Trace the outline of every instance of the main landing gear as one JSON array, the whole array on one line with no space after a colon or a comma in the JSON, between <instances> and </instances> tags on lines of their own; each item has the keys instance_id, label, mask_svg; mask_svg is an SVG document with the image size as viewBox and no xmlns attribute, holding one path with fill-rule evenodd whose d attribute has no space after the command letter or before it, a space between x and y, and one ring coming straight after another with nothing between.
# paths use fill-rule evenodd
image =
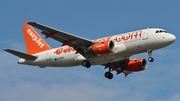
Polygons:
<instances>
[{"instance_id":1,"label":"main landing gear","mask_svg":"<svg viewBox=\"0 0 180 101\"><path fill-rule=\"evenodd\" d=\"M155 61L154 60L154 58L152 58L152 50L150 48L148 51L149 58L147 59L151 62Z\"/></svg>"},{"instance_id":2,"label":"main landing gear","mask_svg":"<svg viewBox=\"0 0 180 101\"><path fill-rule=\"evenodd\" d=\"M113 78L113 74L111 72L111 68L109 68L109 71L105 72L104 76L109 79L112 79Z\"/></svg>"},{"instance_id":3,"label":"main landing gear","mask_svg":"<svg viewBox=\"0 0 180 101\"><path fill-rule=\"evenodd\" d=\"M85 68L90 68L91 67L91 63L89 61L85 60L82 62L82 66L87 67Z\"/></svg>"},{"instance_id":4,"label":"main landing gear","mask_svg":"<svg viewBox=\"0 0 180 101\"><path fill-rule=\"evenodd\" d=\"M112 79L113 78L113 74L112 73L108 71L108 72L105 73L104 76L109 79Z\"/></svg>"},{"instance_id":5,"label":"main landing gear","mask_svg":"<svg viewBox=\"0 0 180 101\"><path fill-rule=\"evenodd\" d=\"M111 79L113 78L113 74L111 72L111 68L109 68L109 72L108 70L104 75L106 78ZM85 68L90 68L91 67L91 63L87 60L85 60L82 62L82 66L87 67Z\"/></svg>"}]
</instances>

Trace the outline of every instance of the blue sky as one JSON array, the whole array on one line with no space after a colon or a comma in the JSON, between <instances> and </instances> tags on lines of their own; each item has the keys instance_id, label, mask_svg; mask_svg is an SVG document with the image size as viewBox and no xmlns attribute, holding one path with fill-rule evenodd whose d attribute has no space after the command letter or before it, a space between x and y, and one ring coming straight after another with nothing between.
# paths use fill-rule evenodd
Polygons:
<instances>
[{"instance_id":1,"label":"blue sky","mask_svg":"<svg viewBox=\"0 0 180 101\"><path fill-rule=\"evenodd\" d=\"M35 100L42 101L70 101L74 100L81 101L95 101L99 100L103 101L107 101L111 100L116 101L121 100L126 101L130 101L134 100L139 101L179 101L180 97L180 87L179 89L180 81L180 64L179 60L180 54L179 36L180 17L179 10L180 12L179 0L168 1L162 0L155 1L151 0L137 0L133 1L125 0L90 0L92 1L84 0L59 0L47 1L41 0L19 1L0 1L0 25L1 29L0 46L0 101L31 101ZM148 66L147 70L129 75L125 78L122 74L116 76L111 80L106 79L104 76L104 67L98 66L94 66L89 69L87 69L81 66L72 68L49 68L41 69L37 67L18 65L17 62L18 58L2 50L6 48L10 48L26 52L22 32L23 20L34 21L50 26L57 29L90 39L93 39L140 29L150 27L156 27L165 29L169 32L174 34L178 39L171 45L162 49L153 52L153 56L156 60L152 63L148 62ZM62 44L51 39L46 39L50 46L57 47ZM148 59L147 53L146 53L136 55L130 58L140 57Z\"/></svg>"}]
</instances>

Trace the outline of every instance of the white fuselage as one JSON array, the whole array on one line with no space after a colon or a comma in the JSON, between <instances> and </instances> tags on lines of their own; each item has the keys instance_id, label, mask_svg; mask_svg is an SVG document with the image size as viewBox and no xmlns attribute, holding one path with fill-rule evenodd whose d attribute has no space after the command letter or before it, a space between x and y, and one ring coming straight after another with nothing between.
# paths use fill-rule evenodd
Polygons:
<instances>
[{"instance_id":1,"label":"white fuselage","mask_svg":"<svg viewBox=\"0 0 180 101\"><path fill-rule=\"evenodd\" d=\"M113 40L114 42L115 47L114 47L113 51L107 54L102 54L94 55L96 54L91 54L87 57L83 57L82 55L78 53L76 55L76 52L72 47L66 46L61 47L49 50L35 54L33 55L38 57L37 59L33 61L22 59L19 60L18 63L21 64L33 65L41 67L47 67L45 66L56 67L62 67L77 66L82 64L82 61L87 60L93 65L96 65L109 63L119 61L128 58L133 55L138 53L147 52L148 49L154 50L165 47L172 43L176 39L174 35L171 34L166 32L162 29L155 28L151 28L149 29L145 29L126 33L112 36L98 39L96 40L92 40L95 42L104 41L108 39ZM59 53L56 51L61 50Z\"/></svg>"}]
</instances>

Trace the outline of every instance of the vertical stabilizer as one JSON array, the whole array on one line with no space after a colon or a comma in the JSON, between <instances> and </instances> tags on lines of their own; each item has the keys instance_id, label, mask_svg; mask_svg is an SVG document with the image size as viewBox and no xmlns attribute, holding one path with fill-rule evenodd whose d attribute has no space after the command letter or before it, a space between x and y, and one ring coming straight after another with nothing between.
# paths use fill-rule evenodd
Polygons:
<instances>
[{"instance_id":1,"label":"vertical stabilizer","mask_svg":"<svg viewBox=\"0 0 180 101\"><path fill-rule=\"evenodd\" d=\"M52 49L42 38L34 29L33 27L28 25L29 26L23 26L22 28L23 32L26 45L26 47L28 54L33 54L37 53L51 49Z\"/></svg>"}]
</instances>

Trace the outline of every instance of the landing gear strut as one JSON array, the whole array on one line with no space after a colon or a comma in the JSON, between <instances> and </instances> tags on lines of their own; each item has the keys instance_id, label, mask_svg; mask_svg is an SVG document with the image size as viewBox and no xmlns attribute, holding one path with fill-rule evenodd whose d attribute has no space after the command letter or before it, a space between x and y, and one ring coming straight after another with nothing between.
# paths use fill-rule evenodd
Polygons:
<instances>
[{"instance_id":1,"label":"landing gear strut","mask_svg":"<svg viewBox=\"0 0 180 101\"><path fill-rule=\"evenodd\" d=\"M108 70L104 75L106 78L111 79L113 78L113 74L110 72L111 68L109 68L109 72Z\"/></svg>"},{"instance_id":2,"label":"landing gear strut","mask_svg":"<svg viewBox=\"0 0 180 101\"><path fill-rule=\"evenodd\" d=\"M155 61L154 60L154 58L152 58L152 50L150 48L148 51L149 58L147 59L151 62Z\"/></svg>"},{"instance_id":3,"label":"landing gear strut","mask_svg":"<svg viewBox=\"0 0 180 101\"><path fill-rule=\"evenodd\" d=\"M91 63L89 61L85 60L82 62L82 65L87 68L90 68L91 67Z\"/></svg>"}]
</instances>

